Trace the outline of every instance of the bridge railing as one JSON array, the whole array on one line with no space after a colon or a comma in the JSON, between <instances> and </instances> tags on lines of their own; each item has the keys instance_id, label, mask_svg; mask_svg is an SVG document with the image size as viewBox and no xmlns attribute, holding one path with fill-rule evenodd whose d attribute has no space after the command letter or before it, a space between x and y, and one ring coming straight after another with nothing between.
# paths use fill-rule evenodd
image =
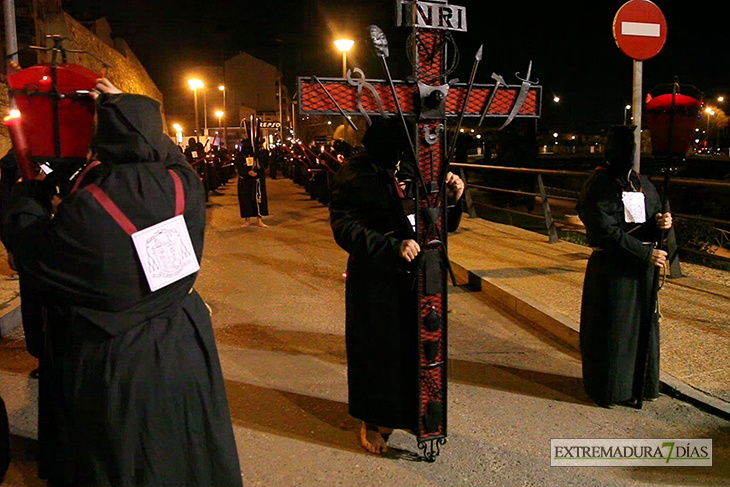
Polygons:
<instances>
[{"instance_id":1,"label":"bridge railing","mask_svg":"<svg viewBox=\"0 0 730 487\"><path fill-rule=\"evenodd\" d=\"M508 223L513 225L512 216L516 215L526 218L542 220L550 242L555 244L560 238L560 232L566 234L571 232L584 233L584 228L577 215L565 212L562 217L554 214L552 206L559 202L561 207L575 208L579 193L576 189L591 175L592 171L575 171L555 169L511 167L477 164L451 163L452 170L459 171L466 184L465 197L468 211L471 216L476 216L478 207L493 211L505 212L508 216ZM730 221L718 218L711 218L695 214L685 213L681 207L672 205L675 221L682 220L711 223L716 233L715 244L720 248L728 248L730 240ZM512 207L509 198L503 199L507 203L502 205L491 203L489 198L475 198L480 191L486 194L498 194L529 197L542 205L542 212L527 211ZM681 188L697 188L702 191L710 189L722 192L730 196L730 182L681 178L671 178L672 190L677 191ZM490 179L484 175L489 172L516 175L534 175L533 191L523 187L492 184L497 178ZM671 277L681 276L677 254L676 238L672 230L669 237L669 251L671 259ZM701 252L703 257L730 262L730 260L707 252ZM698 253L692 249L682 248L683 252ZM552 186L546 186L545 180L549 176ZM724 201L730 201L730 198L723 198ZM514 184L514 179L507 179Z\"/></svg>"}]
</instances>

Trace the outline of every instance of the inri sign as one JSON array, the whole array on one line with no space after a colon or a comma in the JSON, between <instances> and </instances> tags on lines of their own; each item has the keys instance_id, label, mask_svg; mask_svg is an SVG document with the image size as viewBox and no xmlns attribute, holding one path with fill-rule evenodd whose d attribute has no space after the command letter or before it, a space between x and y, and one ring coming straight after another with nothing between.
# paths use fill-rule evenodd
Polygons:
<instances>
[{"instance_id":1,"label":"inri sign","mask_svg":"<svg viewBox=\"0 0 730 487\"><path fill-rule=\"evenodd\" d=\"M411 0L398 0L397 7L397 18L396 25L399 26L440 29L467 32L466 11L465 7L449 5L448 1L414 2Z\"/></svg>"}]
</instances>

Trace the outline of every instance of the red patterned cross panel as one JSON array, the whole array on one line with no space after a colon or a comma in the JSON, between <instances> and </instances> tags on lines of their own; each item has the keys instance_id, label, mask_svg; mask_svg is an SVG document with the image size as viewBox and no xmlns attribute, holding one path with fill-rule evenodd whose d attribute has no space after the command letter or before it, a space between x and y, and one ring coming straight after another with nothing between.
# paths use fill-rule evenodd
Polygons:
<instances>
[{"instance_id":1,"label":"red patterned cross panel","mask_svg":"<svg viewBox=\"0 0 730 487\"><path fill-rule=\"evenodd\" d=\"M356 115L361 114L358 104L358 88L342 78L320 78L321 85L312 78L299 77L300 114L342 115L337 105L348 115ZM487 117L504 117L510 114L522 85L500 86L487 112ZM491 84L474 84L466 108L465 117L480 117L495 85ZM394 84L405 115L414 115L420 104L418 85L395 80ZM542 87L538 85L531 85L526 100L516 116L519 118L539 118L541 114ZM462 83L450 87L446 101L447 117L455 117L460 114L468 87ZM397 114L397 108L390 85L385 80L365 80L378 92L384 111L390 115ZM361 102L363 109L372 115L379 113L379 108L375 97L368 88L362 87Z\"/></svg>"}]
</instances>

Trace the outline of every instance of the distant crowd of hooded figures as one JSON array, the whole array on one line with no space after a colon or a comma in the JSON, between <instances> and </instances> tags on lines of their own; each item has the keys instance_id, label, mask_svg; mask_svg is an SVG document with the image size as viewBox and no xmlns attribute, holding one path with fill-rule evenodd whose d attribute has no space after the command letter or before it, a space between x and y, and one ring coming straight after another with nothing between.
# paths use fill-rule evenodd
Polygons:
<instances>
[{"instance_id":1,"label":"distant crowd of hooded figures","mask_svg":"<svg viewBox=\"0 0 730 487\"><path fill-rule=\"evenodd\" d=\"M220 195L219 188L228 183L235 177L237 181L237 191L241 218L245 219L244 227L249 224L249 220L255 218L257 226L266 227L262 219L269 214L266 178L276 179L281 175L302 186L311 198L327 205L330 199L332 178L354 151L351 145L341 140L335 140L330 143L314 143L309 146L297 143L289 145L278 144L268 148L260 137L253 146L244 140L238 144L236 149L230 150L222 145L205 145L191 136L184 148L180 147L188 162L200 176L207 201L211 195Z\"/></svg>"}]
</instances>

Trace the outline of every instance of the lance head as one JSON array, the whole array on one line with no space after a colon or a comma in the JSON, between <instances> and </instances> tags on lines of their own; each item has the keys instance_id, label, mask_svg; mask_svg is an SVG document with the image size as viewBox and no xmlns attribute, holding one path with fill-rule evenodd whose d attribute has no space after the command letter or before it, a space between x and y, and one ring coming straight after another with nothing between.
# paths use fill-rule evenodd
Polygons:
<instances>
[{"instance_id":1,"label":"lance head","mask_svg":"<svg viewBox=\"0 0 730 487\"><path fill-rule=\"evenodd\" d=\"M386 58L389 57L389 50L387 38L381 28L376 25L370 25L368 28L370 42L370 46L374 54L380 57Z\"/></svg>"},{"instance_id":2,"label":"lance head","mask_svg":"<svg viewBox=\"0 0 730 487\"><path fill-rule=\"evenodd\" d=\"M483 45L481 45L477 52L475 56L476 61L480 61L482 60L483 52Z\"/></svg>"}]
</instances>

